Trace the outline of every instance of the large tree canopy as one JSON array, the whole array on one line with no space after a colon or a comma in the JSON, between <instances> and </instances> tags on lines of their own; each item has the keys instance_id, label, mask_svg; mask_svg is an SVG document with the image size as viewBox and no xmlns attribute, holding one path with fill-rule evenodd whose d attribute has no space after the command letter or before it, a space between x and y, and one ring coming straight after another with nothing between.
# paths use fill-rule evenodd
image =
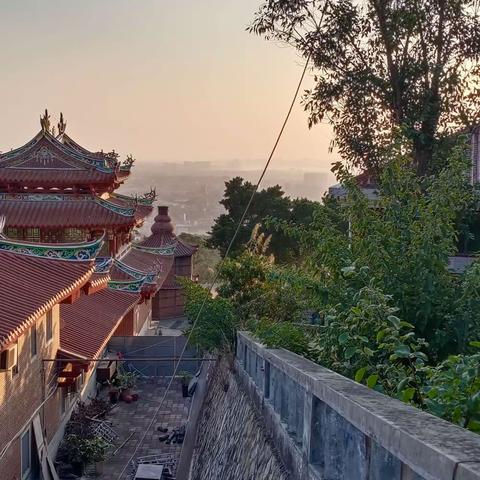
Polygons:
<instances>
[{"instance_id":1,"label":"large tree canopy","mask_svg":"<svg viewBox=\"0 0 480 480\"><path fill-rule=\"evenodd\" d=\"M312 215L317 203L306 199L292 199L285 195L281 187L277 185L256 192L251 205L232 247L231 253L235 254L244 248L250 239L254 227L258 224L262 224L262 230L267 236L275 231L275 226L271 224L270 219L285 221L294 221L299 224L309 224L312 220ZM218 248L223 256L226 251L255 187L252 183L245 181L240 177L236 177L225 183L224 197L220 202L225 208L227 213L221 215L216 219L211 231L208 246L212 248ZM299 251L298 242L279 232L272 237L269 249L278 261L293 260Z\"/></svg>"},{"instance_id":2,"label":"large tree canopy","mask_svg":"<svg viewBox=\"0 0 480 480\"><path fill-rule=\"evenodd\" d=\"M394 137L400 129L411 142L412 154L418 173L425 174L435 169L436 152L443 138L457 131L467 129L479 121L480 108L480 1L471 0L268 0L259 9L249 30L267 38L293 45L304 58L311 58L316 72L314 88L306 92L305 105L311 126L326 119L333 124L335 136L334 144L344 159L352 165L375 171L385 162L385 155Z\"/></svg>"}]
</instances>

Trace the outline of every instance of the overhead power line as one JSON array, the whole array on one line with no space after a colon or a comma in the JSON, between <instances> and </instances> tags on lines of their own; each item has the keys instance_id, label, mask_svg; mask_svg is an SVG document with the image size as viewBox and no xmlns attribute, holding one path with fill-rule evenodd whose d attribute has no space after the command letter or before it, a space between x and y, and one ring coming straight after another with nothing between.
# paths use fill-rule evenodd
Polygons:
<instances>
[{"instance_id":1,"label":"overhead power line","mask_svg":"<svg viewBox=\"0 0 480 480\"><path fill-rule=\"evenodd\" d=\"M135 449L118 476L117 480L121 479L130 463L134 458L141 444L142 444L155 421L159 411L160 411L176 375L184 354L189 343L191 337L206 303L214 288L218 279L221 268L227 259L250 208L261 183L269 167L273 157L287 124L296 101L310 61L310 54L306 61L286 115L264 167L234 232L227 249L223 257L218 264L215 275L205 295L199 310L191 327L185 343L179 356L178 362L175 366L172 376L167 386L164 394L158 406L154 412L151 420L140 439L137 443Z\"/></svg>"}]
</instances>

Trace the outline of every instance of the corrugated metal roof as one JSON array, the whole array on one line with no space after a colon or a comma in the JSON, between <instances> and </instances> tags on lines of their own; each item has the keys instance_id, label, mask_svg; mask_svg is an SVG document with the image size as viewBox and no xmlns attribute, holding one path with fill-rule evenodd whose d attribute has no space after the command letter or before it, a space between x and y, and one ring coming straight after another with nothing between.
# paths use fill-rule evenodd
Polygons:
<instances>
[{"instance_id":1,"label":"corrugated metal roof","mask_svg":"<svg viewBox=\"0 0 480 480\"><path fill-rule=\"evenodd\" d=\"M69 296L75 290L82 287L89 279L94 270L94 261L78 262L40 258L4 251L0 251L0 290L1 294L0 307L0 345L5 346L14 341L40 317L55 305Z\"/></svg>"},{"instance_id":2,"label":"corrugated metal roof","mask_svg":"<svg viewBox=\"0 0 480 480\"><path fill-rule=\"evenodd\" d=\"M123 317L140 299L140 295L113 290L108 288L92 295L84 296L72 304L62 304L60 310L61 325L60 334L60 348L66 351L84 358L97 358L102 352Z\"/></svg>"}]
</instances>

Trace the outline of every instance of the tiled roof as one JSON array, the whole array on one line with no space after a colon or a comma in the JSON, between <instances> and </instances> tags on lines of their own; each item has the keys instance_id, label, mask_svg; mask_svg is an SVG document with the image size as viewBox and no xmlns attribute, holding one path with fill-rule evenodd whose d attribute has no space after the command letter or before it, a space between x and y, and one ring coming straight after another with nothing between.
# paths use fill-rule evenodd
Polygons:
<instances>
[{"instance_id":1,"label":"tiled roof","mask_svg":"<svg viewBox=\"0 0 480 480\"><path fill-rule=\"evenodd\" d=\"M138 244L149 248L160 248L165 247L169 245L175 244L174 256L178 257L187 256L191 256L196 251L196 247L187 244L178 239L175 234L167 232L163 232L157 233L151 235Z\"/></svg>"},{"instance_id":2,"label":"tiled roof","mask_svg":"<svg viewBox=\"0 0 480 480\"><path fill-rule=\"evenodd\" d=\"M101 203L92 196L76 198L72 195L70 200L67 195L62 196L62 200L29 200L19 194L18 199L10 199L7 194L0 198L0 215L6 216L6 227L15 227L19 228L32 227L53 227L103 228L111 226L134 226L137 222L132 210L131 215L120 213L108 207L106 202ZM31 199L38 194L31 194Z\"/></svg>"},{"instance_id":3,"label":"tiled roof","mask_svg":"<svg viewBox=\"0 0 480 480\"><path fill-rule=\"evenodd\" d=\"M41 258L4 251L0 251L0 290L1 294L0 309L0 346L6 346L17 338L35 321L49 310L57 303L65 299L74 291L82 287L89 279L94 270L94 261L70 261Z\"/></svg>"},{"instance_id":4,"label":"tiled roof","mask_svg":"<svg viewBox=\"0 0 480 480\"><path fill-rule=\"evenodd\" d=\"M115 194L109 197L108 201L121 207L128 208L135 208L135 217L138 221L142 220L146 217L151 213L153 209L153 205L144 204L139 202L137 203L135 202L135 198L131 197L115 195Z\"/></svg>"},{"instance_id":5,"label":"tiled roof","mask_svg":"<svg viewBox=\"0 0 480 480\"><path fill-rule=\"evenodd\" d=\"M123 255L112 269L111 274L112 281L133 281L139 278L138 274L154 274L156 288L161 288L171 269L174 261L173 255L161 255L145 252L132 247Z\"/></svg>"},{"instance_id":6,"label":"tiled roof","mask_svg":"<svg viewBox=\"0 0 480 480\"><path fill-rule=\"evenodd\" d=\"M60 187L71 186L75 184L112 184L116 178L117 167L105 158L86 154L70 147L62 143L46 131L40 131L31 141L19 148L0 155L0 183L20 183L33 186L47 184L51 187Z\"/></svg>"},{"instance_id":7,"label":"tiled roof","mask_svg":"<svg viewBox=\"0 0 480 480\"><path fill-rule=\"evenodd\" d=\"M61 325L60 334L60 347L63 352L84 358L98 358L102 352L123 317L140 299L140 295L112 290L108 288L92 295L84 296L72 304L62 304L60 310Z\"/></svg>"}]
</instances>

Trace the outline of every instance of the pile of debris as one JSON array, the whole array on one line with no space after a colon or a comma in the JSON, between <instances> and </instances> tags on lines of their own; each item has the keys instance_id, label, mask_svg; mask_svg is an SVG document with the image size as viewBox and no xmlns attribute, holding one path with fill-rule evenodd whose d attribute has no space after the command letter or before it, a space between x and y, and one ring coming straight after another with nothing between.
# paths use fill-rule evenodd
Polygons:
<instances>
[{"instance_id":1,"label":"pile of debris","mask_svg":"<svg viewBox=\"0 0 480 480\"><path fill-rule=\"evenodd\" d=\"M169 432L168 427L163 427L161 426L157 427L157 431L164 433L158 437L161 442L165 441L165 444L169 445L170 444L182 444L184 440L186 430L185 425L174 429Z\"/></svg>"}]
</instances>

